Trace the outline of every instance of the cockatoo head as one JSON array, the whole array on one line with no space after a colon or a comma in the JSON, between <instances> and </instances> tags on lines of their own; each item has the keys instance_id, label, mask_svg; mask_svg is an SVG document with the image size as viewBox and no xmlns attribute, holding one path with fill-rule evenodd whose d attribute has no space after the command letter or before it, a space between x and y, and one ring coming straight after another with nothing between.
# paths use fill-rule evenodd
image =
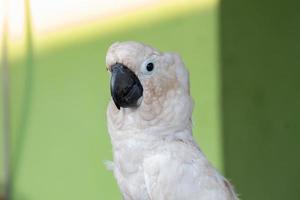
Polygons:
<instances>
[{"instance_id":1,"label":"cockatoo head","mask_svg":"<svg viewBox=\"0 0 300 200\"><path fill-rule=\"evenodd\" d=\"M145 128L156 122L161 125L164 123L169 124L174 121L175 115L189 115L188 118L191 116L192 104L189 92L189 80L188 73L180 57L174 53L163 53L151 47L141 43L129 41L130 42L119 42L112 44L108 50L106 58L106 64L107 68L111 73L111 80L110 85L112 101L108 109L108 114L112 121L113 119L116 125L121 122L123 126L133 126L133 121L141 128Z\"/></svg>"}]
</instances>

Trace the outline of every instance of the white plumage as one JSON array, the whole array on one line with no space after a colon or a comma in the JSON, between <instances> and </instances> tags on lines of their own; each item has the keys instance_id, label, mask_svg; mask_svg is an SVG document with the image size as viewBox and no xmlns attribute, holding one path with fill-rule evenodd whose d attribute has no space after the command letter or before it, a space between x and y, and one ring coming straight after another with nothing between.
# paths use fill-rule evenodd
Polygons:
<instances>
[{"instance_id":1,"label":"white plumage","mask_svg":"<svg viewBox=\"0 0 300 200\"><path fill-rule=\"evenodd\" d=\"M196 144L192 136L192 126L191 117L193 109L193 102L189 90L189 80L188 73L180 57L173 53L162 53L152 47L136 42L124 42L113 44L108 51L106 59L106 64L109 71L115 63L120 63L126 66L136 74L143 87L143 96L139 101L137 107L129 108L117 108L113 101L109 103L107 114L108 127L113 149L113 155L114 159L112 167L124 200L238 200L229 182L222 177L212 166ZM150 61L155 67L150 73L145 67Z\"/></svg>"}]
</instances>

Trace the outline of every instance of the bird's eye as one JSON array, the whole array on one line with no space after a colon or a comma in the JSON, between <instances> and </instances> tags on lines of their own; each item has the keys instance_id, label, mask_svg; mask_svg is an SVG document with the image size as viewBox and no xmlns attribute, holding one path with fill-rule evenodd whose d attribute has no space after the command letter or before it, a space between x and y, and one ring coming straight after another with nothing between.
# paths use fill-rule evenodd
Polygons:
<instances>
[{"instance_id":1,"label":"bird's eye","mask_svg":"<svg viewBox=\"0 0 300 200\"><path fill-rule=\"evenodd\" d=\"M154 64L151 62L149 63L148 63L146 67L147 71L151 72L154 68Z\"/></svg>"},{"instance_id":2,"label":"bird's eye","mask_svg":"<svg viewBox=\"0 0 300 200\"><path fill-rule=\"evenodd\" d=\"M142 63L141 68L141 72L143 75L147 75L148 76L153 74L154 72L155 70L156 72L155 63L154 65L155 61L153 58L150 58L148 59Z\"/></svg>"}]
</instances>

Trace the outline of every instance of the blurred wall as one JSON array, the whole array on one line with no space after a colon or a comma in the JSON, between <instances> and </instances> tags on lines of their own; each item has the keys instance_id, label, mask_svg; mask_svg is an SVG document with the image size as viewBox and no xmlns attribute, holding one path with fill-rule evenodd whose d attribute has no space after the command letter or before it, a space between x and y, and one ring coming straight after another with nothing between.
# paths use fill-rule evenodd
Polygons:
<instances>
[{"instance_id":1,"label":"blurred wall","mask_svg":"<svg viewBox=\"0 0 300 200\"><path fill-rule=\"evenodd\" d=\"M92 199L120 199L120 193L112 173L105 168L104 161L112 159L110 140L106 127L106 107L110 99L109 84L109 76L105 66L105 56L108 47L115 41L135 40L150 44L163 51L174 51L180 53L191 74L191 91L196 103L193 119L195 124L194 134L202 149L215 166L222 170L222 161L221 157L222 141L220 137L218 97L219 92L218 65L218 32L217 15L218 11L214 3L209 6L194 6L188 10L181 7L177 9L172 5L159 10L153 9L146 13L134 15L130 22L97 24L91 28L82 28L78 31L66 31L59 37L60 30L54 30L53 37L40 35L35 30L35 23L31 24L30 15L27 16L26 31L26 45L24 57L11 57L10 64L11 82L11 117L13 176L13 200ZM112 31L111 25L115 27ZM2 152L2 142L0 146Z\"/></svg>"},{"instance_id":2,"label":"blurred wall","mask_svg":"<svg viewBox=\"0 0 300 200\"><path fill-rule=\"evenodd\" d=\"M300 91L300 53L300 28L299 24L300 14L300 1L280 1L254 0L250 1L224 0L221 4L220 16L221 62L223 125L225 171L234 184L242 199L265 200L300 199L300 161L299 157L300 147Z\"/></svg>"}]
</instances>

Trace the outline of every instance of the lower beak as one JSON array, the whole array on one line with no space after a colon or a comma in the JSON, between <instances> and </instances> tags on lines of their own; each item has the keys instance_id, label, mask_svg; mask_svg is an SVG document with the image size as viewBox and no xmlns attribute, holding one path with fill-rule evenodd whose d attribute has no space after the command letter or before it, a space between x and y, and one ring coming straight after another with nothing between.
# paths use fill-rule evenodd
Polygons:
<instances>
[{"instance_id":1,"label":"lower beak","mask_svg":"<svg viewBox=\"0 0 300 200\"><path fill-rule=\"evenodd\" d=\"M115 104L118 109L120 109L120 107L128 108L129 107L137 107L138 105L138 101L143 94L143 88L138 78L134 73L134 72L124 65L117 63L111 67L111 74L112 72L110 85L111 91L111 95Z\"/></svg>"}]
</instances>

